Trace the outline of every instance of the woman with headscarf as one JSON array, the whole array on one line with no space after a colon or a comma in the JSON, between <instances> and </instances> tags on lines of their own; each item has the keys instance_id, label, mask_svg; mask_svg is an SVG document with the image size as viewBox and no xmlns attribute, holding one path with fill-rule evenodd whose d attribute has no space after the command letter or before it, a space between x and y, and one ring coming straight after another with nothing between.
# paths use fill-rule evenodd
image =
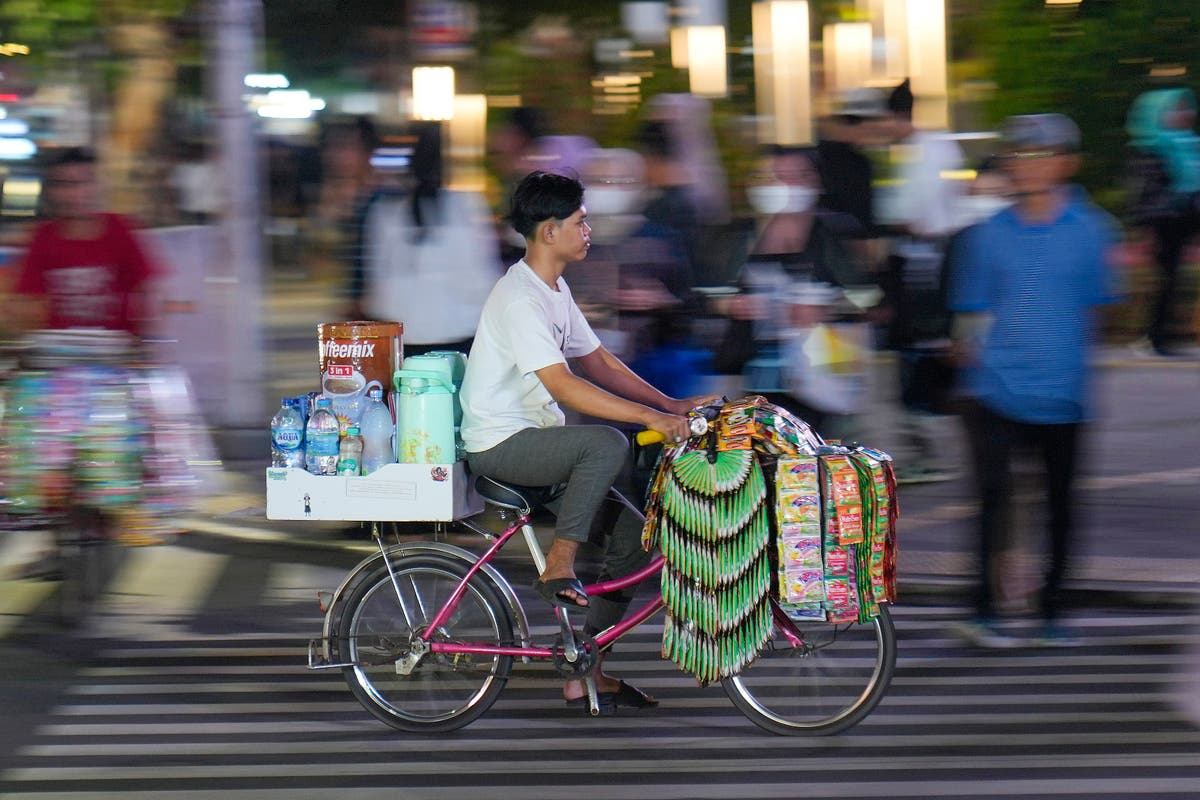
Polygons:
<instances>
[{"instance_id":1,"label":"woman with headscarf","mask_svg":"<svg viewBox=\"0 0 1200 800\"><path fill-rule=\"evenodd\" d=\"M1182 87L1149 91L1139 96L1131 107L1126 124L1133 151L1130 168L1127 214L1132 224L1146 227L1154 236L1155 258L1160 277L1158 293L1153 304L1145 344L1160 356L1174 355L1171 320L1184 246L1198 228L1197 200L1200 195L1200 137L1192 130L1196 117L1196 98L1190 89Z\"/></svg>"}]
</instances>

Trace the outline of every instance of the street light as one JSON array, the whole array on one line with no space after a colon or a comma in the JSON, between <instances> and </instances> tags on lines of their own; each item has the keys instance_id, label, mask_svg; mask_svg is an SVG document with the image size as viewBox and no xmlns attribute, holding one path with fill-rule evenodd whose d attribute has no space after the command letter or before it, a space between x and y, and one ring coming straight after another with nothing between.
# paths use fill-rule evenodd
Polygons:
<instances>
[{"instance_id":1,"label":"street light","mask_svg":"<svg viewBox=\"0 0 1200 800\"><path fill-rule=\"evenodd\" d=\"M723 25L692 26L688 28L687 56L689 73L689 88L692 94L711 97L721 97L726 95L728 90L727 74L726 32Z\"/></svg>"},{"instance_id":2,"label":"street light","mask_svg":"<svg viewBox=\"0 0 1200 800\"><path fill-rule=\"evenodd\" d=\"M752 10L752 27L755 79L760 142L780 144L808 144L812 142L811 79L809 34L809 9L807 0L767 0L754 3Z\"/></svg>"},{"instance_id":3,"label":"street light","mask_svg":"<svg viewBox=\"0 0 1200 800\"><path fill-rule=\"evenodd\" d=\"M911 80L911 89L917 100L914 116L918 124L931 127L942 127L948 124L946 46L945 0L907 0L907 16L909 76Z\"/></svg>"},{"instance_id":4,"label":"street light","mask_svg":"<svg viewBox=\"0 0 1200 800\"><path fill-rule=\"evenodd\" d=\"M870 22L845 22L825 25L823 31L823 40L826 90L837 92L860 87L866 84L871 75L872 33Z\"/></svg>"},{"instance_id":5,"label":"street light","mask_svg":"<svg viewBox=\"0 0 1200 800\"><path fill-rule=\"evenodd\" d=\"M455 79L454 68L447 66L419 66L413 68L412 79L412 115L416 120L439 121L453 119L455 106Z\"/></svg>"}]
</instances>

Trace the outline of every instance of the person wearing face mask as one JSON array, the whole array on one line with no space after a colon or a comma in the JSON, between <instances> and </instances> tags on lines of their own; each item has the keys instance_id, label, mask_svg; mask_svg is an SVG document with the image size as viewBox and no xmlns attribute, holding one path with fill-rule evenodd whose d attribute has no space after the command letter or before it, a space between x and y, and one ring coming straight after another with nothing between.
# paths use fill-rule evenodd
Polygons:
<instances>
[{"instance_id":1,"label":"person wearing face mask","mask_svg":"<svg viewBox=\"0 0 1200 800\"><path fill-rule=\"evenodd\" d=\"M648 208L657 197L647 180L653 171L640 153L625 149L595 150L584 164L585 203L593 230L588 264L568 266L567 276L576 290L577 301L602 341L631 366L635 373L665 393L692 394L706 368L705 353L691 342L691 321L698 306L691 285L686 249L681 233Z\"/></svg>"},{"instance_id":2,"label":"person wearing face mask","mask_svg":"<svg viewBox=\"0 0 1200 800\"><path fill-rule=\"evenodd\" d=\"M862 272L829 221L830 213L817 211L820 181L816 152L810 148L774 146L768 150L756 180L746 190L747 200L760 219L758 231L738 278L737 294L712 301L716 311L729 317L724 337L716 350L713 367L718 374L741 375L742 390L762 395L802 417L825 435L839 438L852 431L859 398L856 391L831 391L831 383L819 380L817 372L829 364L808 364L805 358L801 338L811 336L815 329L825 342L834 322L852 311L842 290L863 284ZM797 363L813 369L797 373ZM843 353L856 348L840 348Z\"/></svg>"}]
</instances>

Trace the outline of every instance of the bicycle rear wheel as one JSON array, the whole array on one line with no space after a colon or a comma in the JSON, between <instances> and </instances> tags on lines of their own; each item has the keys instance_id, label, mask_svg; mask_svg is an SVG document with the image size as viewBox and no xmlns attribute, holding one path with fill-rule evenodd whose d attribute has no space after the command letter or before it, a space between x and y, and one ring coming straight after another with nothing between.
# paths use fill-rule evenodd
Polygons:
<instances>
[{"instance_id":1,"label":"bicycle rear wheel","mask_svg":"<svg viewBox=\"0 0 1200 800\"><path fill-rule=\"evenodd\" d=\"M876 707L886 692L894 671L896 656L895 630L887 606L881 606L879 616L867 623L832 624L824 622L792 623L802 639L802 645L795 646L779 631L779 624L758 658L738 675L721 680L723 687L730 699L745 716L765 730L782 735L831 735L844 731L861 721Z\"/></svg>"},{"instance_id":2,"label":"bicycle rear wheel","mask_svg":"<svg viewBox=\"0 0 1200 800\"><path fill-rule=\"evenodd\" d=\"M498 697L511 671L512 656L424 654L410 674L398 674L396 661L411 652L415 641L465 576L468 565L446 558L421 555L394 561L395 585L385 564L370 573L350 592L336 629L340 658L356 665L342 671L356 699L375 717L396 729L423 733L452 731L468 724L485 712ZM479 574L472 578L452 615L435 633L433 641L477 643L495 645L513 643L514 624L507 607L489 580Z\"/></svg>"}]
</instances>

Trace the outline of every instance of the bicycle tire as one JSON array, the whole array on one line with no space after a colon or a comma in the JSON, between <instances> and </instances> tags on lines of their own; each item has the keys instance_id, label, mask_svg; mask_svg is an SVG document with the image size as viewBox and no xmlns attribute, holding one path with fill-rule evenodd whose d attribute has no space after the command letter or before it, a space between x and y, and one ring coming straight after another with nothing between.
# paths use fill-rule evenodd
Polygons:
<instances>
[{"instance_id":1,"label":"bicycle tire","mask_svg":"<svg viewBox=\"0 0 1200 800\"><path fill-rule=\"evenodd\" d=\"M776 628L771 639L755 661L737 675L722 680L722 686L732 702L746 717L765 730L779 735L810 736L833 735L844 731L860 722L873 711L885 695L894 673L897 650L895 628L886 606L881 606L879 615L871 622L834 625L827 622L793 623L805 642L800 648L792 647Z\"/></svg>"},{"instance_id":2,"label":"bicycle tire","mask_svg":"<svg viewBox=\"0 0 1200 800\"><path fill-rule=\"evenodd\" d=\"M512 670L512 656L446 656L428 652L409 675L398 675L395 664L414 634L424 629L467 572L469 564L431 554L400 558L392 563L396 584L384 563L361 579L350 591L335 627L339 658L355 665L343 669L343 675L356 699L376 718L396 729L419 733L443 733L459 729L481 716L497 700ZM473 575L453 615L438 633L437 639L512 645L515 623L500 593L484 575ZM399 601L396 586L401 588Z\"/></svg>"}]
</instances>

